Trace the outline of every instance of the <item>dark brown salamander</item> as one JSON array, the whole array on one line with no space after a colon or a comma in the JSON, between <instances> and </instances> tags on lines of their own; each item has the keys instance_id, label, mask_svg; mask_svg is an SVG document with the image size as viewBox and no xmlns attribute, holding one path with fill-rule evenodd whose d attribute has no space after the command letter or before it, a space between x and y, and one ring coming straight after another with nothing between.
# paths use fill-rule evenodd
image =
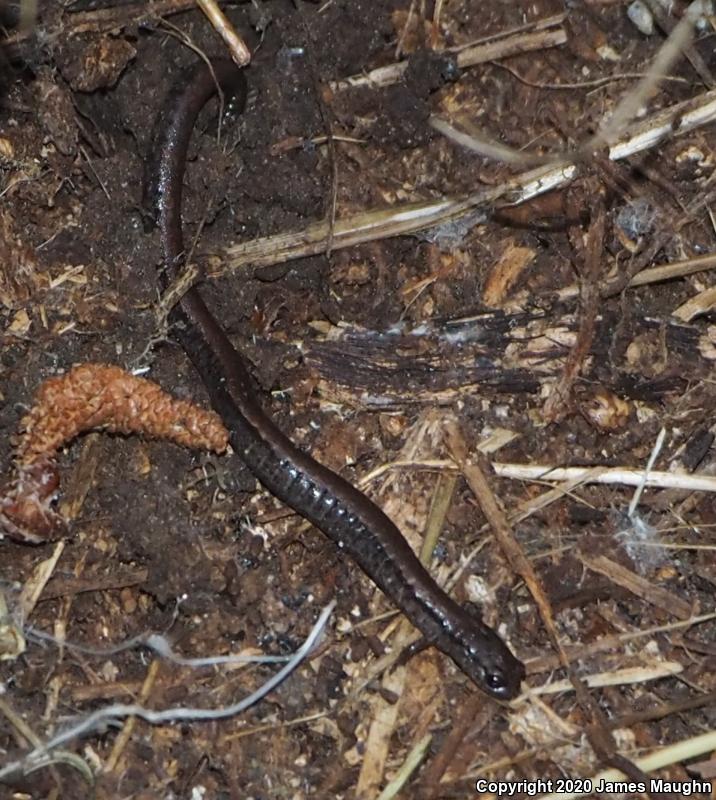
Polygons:
<instances>
[{"instance_id":1,"label":"dark brown salamander","mask_svg":"<svg viewBox=\"0 0 716 800\"><path fill-rule=\"evenodd\" d=\"M517 696L524 673L523 663L517 660L495 632L460 606L436 584L392 521L359 490L294 446L262 410L254 394L251 379L238 353L203 301L197 288L190 288L170 314L171 327L206 385L212 404L229 430L231 444L252 472L269 491L325 533L354 560L434 646L446 653L487 695L506 700ZM205 65L186 81L172 101L158 143L156 207L164 261L163 284L176 277L182 263L184 251L181 210L183 177L188 146L197 115L219 88L243 107L246 93L245 77L230 61L212 61L213 74Z\"/></svg>"}]
</instances>

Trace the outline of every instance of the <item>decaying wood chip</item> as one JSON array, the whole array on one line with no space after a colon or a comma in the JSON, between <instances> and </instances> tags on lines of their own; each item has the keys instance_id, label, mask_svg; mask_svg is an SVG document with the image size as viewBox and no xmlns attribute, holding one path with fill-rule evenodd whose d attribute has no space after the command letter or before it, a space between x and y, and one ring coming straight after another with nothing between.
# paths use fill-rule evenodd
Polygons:
<instances>
[{"instance_id":1,"label":"decaying wood chip","mask_svg":"<svg viewBox=\"0 0 716 800\"><path fill-rule=\"evenodd\" d=\"M531 248L516 245L514 241L509 241L497 262L492 266L483 290L483 302L487 307L494 308L502 306L511 289L517 282L523 273L536 257L536 252Z\"/></svg>"}]
</instances>

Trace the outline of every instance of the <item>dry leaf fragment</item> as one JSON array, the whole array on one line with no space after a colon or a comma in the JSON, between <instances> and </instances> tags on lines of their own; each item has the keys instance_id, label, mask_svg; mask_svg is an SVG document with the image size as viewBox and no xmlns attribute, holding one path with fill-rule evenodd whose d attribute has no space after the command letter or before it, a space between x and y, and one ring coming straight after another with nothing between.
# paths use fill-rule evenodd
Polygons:
<instances>
[{"instance_id":1,"label":"dry leaf fragment","mask_svg":"<svg viewBox=\"0 0 716 800\"><path fill-rule=\"evenodd\" d=\"M580 398L579 409L587 421L594 427L602 432L613 431L624 427L628 421L631 408L629 403L605 388L600 388L587 397Z\"/></svg>"},{"instance_id":2,"label":"dry leaf fragment","mask_svg":"<svg viewBox=\"0 0 716 800\"><path fill-rule=\"evenodd\" d=\"M20 337L28 333L32 323L30 317L25 309L20 309L15 314L12 321L8 327L7 332Z\"/></svg>"},{"instance_id":3,"label":"dry leaf fragment","mask_svg":"<svg viewBox=\"0 0 716 800\"><path fill-rule=\"evenodd\" d=\"M114 86L128 64L136 55L136 48L124 39L106 36L98 39L93 39L81 52L78 57L74 57L65 64L61 65L63 75L73 90L89 92Z\"/></svg>"}]
</instances>

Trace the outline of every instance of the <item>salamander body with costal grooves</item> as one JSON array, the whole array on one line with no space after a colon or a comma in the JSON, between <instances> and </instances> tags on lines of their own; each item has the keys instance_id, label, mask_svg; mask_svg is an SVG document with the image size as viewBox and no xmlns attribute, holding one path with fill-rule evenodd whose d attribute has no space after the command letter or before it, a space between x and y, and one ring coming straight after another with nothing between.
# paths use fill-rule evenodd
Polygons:
<instances>
[{"instance_id":1,"label":"salamander body with costal grooves","mask_svg":"<svg viewBox=\"0 0 716 800\"><path fill-rule=\"evenodd\" d=\"M517 696L524 673L523 665L490 627L468 612L440 588L421 563L393 522L359 490L296 447L261 409L243 361L204 302L196 286L187 290L170 314L171 327L207 388L212 404L229 431L231 445L255 476L269 491L329 536L343 552L347 553L425 636L428 642L447 654L484 692L501 700ZM211 60L211 70L204 64L185 80L169 104L158 141L155 183L150 190L155 202L163 256L162 281L165 287L180 272L184 251L181 211L183 178L188 147L197 116L209 99L220 90L235 108L243 108L246 92L244 73L228 60Z\"/></svg>"}]
</instances>

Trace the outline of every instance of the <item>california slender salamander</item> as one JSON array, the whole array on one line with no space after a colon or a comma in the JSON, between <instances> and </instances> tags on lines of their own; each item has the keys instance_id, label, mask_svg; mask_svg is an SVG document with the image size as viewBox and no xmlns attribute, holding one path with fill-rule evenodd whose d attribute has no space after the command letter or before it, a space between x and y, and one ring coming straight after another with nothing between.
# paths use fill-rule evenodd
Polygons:
<instances>
[{"instance_id":1,"label":"california slender salamander","mask_svg":"<svg viewBox=\"0 0 716 800\"><path fill-rule=\"evenodd\" d=\"M197 288L190 288L169 315L172 328L205 384L212 404L230 431L230 443L252 472L269 491L324 532L355 561L434 646L446 653L484 692L501 700L517 696L525 669L491 628L462 608L435 583L392 521L356 488L294 446L262 410L254 394L252 382L243 361L203 301ZM183 178L188 147L198 113L219 88L243 109L246 95L245 76L229 60L214 60L211 72L205 65L193 73L170 103L158 142L156 180L154 190L164 265L162 281L165 285L178 274L184 255L181 211Z\"/></svg>"}]
</instances>

